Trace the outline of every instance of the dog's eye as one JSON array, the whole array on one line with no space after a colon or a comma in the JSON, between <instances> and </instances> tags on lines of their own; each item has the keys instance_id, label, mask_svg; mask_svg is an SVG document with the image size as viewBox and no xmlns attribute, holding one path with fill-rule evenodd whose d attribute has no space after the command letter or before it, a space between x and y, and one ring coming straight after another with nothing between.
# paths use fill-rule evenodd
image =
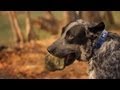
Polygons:
<instances>
[{"instance_id":1,"label":"dog's eye","mask_svg":"<svg viewBox=\"0 0 120 90\"><path fill-rule=\"evenodd\" d=\"M74 38L74 35L70 34L70 32L68 32L66 36L66 39L70 41L71 40Z\"/></svg>"},{"instance_id":2,"label":"dog's eye","mask_svg":"<svg viewBox=\"0 0 120 90\"><path fill-rule=\"evenodd\" d=\"M73 35L69 35L68 38L70 40L71 40L75 37Z\"/></svg>"}]
</instances>

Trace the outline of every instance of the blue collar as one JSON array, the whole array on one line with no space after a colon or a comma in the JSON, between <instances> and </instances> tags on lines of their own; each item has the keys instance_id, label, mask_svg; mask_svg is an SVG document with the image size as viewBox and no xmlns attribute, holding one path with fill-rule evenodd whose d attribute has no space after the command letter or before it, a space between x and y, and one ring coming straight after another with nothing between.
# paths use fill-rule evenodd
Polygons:
<instances>
[{"instance_id":1,"label":"blue collar","mask_svg":"<svg viewBox=\"0 0 120 90\"><path fill-rule=\"evenodd\" d=\"M108 32L105 30L103 30L103 31L95 44L94 49L97 49L101 47L101 46L105 41L108 35Z\"/></svg>"}]
</instances>

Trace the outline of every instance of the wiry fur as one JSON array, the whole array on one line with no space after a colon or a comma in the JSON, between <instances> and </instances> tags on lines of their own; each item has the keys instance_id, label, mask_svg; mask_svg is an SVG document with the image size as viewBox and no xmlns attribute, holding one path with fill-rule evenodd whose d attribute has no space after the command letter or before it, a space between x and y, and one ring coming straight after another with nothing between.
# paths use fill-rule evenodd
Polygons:
<instances>
[{"instance_id":1,"label":"wiry fur","mask_svg":"<svg viewBox=\"0 0 120 90\"><path fill-rule=\"evenodd\" d=\"M100 47L100 49L94 51L95 53L95 54L90 60L90 65L89 63L90 71L89 69L90 73L89 71L90 77L88 78L104 79L119 79L120 77L120 36L119 36L115 34L110 33L107 38L107 39L104 44Z\"/></svg>"},{"instance_id":2,"label":"wiry fur","mask_svg":"<svg viewBox=\"0 0 120 90\"><path fill-rule=\"evenodd\" d=\"M65 58L63 57L71 56L72 59L68 59L68 61L75 59L84 60L88 61L89 63L89 78L92 79L120 79L120 36L116 34L109 32L107 37L105 41L100 48L94 48L94 46L98 39L101 33L105 28L105 26L103 22L98 24L91 24L82 20L78 20L73 22L72 22L69 24L64 28L63 29L62 36L57 40L50 46L48 47L48 51L52 54L58 57Z\"/></svg>"}]
</instances>

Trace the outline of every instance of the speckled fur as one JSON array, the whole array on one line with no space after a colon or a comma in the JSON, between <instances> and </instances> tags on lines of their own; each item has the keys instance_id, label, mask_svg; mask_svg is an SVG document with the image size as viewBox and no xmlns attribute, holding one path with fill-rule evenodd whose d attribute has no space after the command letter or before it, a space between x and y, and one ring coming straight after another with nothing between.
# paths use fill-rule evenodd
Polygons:
<instances>
[{"instance_id":1,"label":"speckled fur","mask_svg":"<svg viewBox=\"0 0 120 90\"><path fill-rule=\"evenodd\" d=\"M101 47L100 49L94 51L95 53L95 54L90 60L89 68L90 66L89 75L90 77L88 78L94 79L92 78L96 79L94 78L99 79L120 79L120 36L119 36L116 34L114 34L110 33L107 39Z\"/></svg>"},{"instance_id":2,"label":"speckled fur","mask_svg":"<svg viewBox=\"0 0 120 90\"><path fill-rule=\"evenodd\" d=\"M75 55L80 57L75 59L84 60L88 61L89 65L89 78L92 79L120 79L120 36L116 34L109 32L105 42L104 42L100 48L96 49L93 48L99 37L101 33L105 28L105 24L102 22L98 24L92 24L82 20L76 20L78 21L74 21L65 26L65 27L63 30L63 32L60 38L54 42L50 47L49 45L48 51L52 54L58 57L60 57L64 58L65 55L67 55L72 52L73 53L77 54Z\"/></svg>"}]
</instances>

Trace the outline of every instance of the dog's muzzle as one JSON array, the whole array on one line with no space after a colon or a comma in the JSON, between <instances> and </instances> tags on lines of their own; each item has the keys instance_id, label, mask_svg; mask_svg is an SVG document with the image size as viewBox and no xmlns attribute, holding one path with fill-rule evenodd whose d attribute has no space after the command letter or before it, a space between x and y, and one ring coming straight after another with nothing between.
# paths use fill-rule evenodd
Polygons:
<instances>
[{"instance_id":1,"label":"dog's muzzle","mask_svg":"<svg viewBox=\"0 0 120 90\"><path fill-rule=\"evenodd\" d=\"M72 64L75 60L79 60L80 58L80 51L78 50L79 51L72 53L68 53L70 54L63 56L65 57L60 57L53 55L52 56L52 52L56 49L52 47L49 47L48 50L49 53L46 55L45 60L45 68L50 71L62 70L67 66Z\"/></svg>"}]
</instances>

